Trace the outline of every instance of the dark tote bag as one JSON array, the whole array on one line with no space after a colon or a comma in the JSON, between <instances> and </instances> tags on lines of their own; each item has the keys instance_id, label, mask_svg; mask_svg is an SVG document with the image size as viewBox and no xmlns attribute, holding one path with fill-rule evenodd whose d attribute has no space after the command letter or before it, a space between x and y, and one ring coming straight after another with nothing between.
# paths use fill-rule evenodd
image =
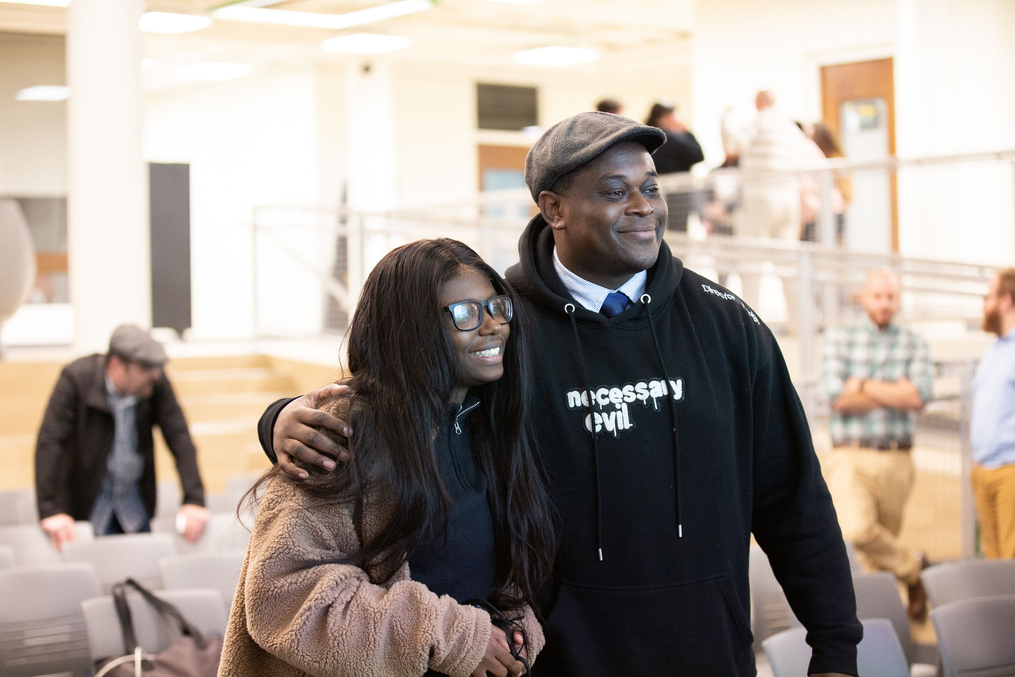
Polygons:
<instances>
[{"instance_id":1,"label":"dark tote bag","mask_svg":"<svg viewBox=\"0 0 1015 677\"><path fill-rule=\"evenodd\" d=\"M176 607L156 596L143 586L130 578L113 586L112 595L122 632L125 650L132 652L122 657L96 660L96 677L216 677L222 650L222 638L214 635L202 635L198 629L185 619ZM174 622L180 630L182 637L163 651L153 655L143 654L137 643L126 595L127 587L135 589L158 613Z\"/></svg>"}]
</instances>

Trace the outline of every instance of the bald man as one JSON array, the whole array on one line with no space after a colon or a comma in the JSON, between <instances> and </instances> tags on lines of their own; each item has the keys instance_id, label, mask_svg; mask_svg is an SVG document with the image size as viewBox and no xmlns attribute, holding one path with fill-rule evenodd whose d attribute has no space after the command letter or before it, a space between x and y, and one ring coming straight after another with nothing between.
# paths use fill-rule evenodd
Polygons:
<instances>
[{"instance_id":1,"label":"bald man","mask_svg":"<svg viewBox=\"0 0 1015 677\"><path fill-rule=\"evenodd\" d=\"M931 397L933 371L926 343L917 335L893 322L899 307L899 284L891 270L872 270L859 298L868 318L856 325L835 330L827 337L824 354L824 383L831 406L830 430L834 447L827 468L828 483L845 540L852 541L873 568L890 571L909 587L909 614L920 620L927 614L926 597L919 575L925 563L924 557L903 545L899 539L905 505L913 486L914 470L911 453L916 414Z\"/></svg>"}]
</instances>

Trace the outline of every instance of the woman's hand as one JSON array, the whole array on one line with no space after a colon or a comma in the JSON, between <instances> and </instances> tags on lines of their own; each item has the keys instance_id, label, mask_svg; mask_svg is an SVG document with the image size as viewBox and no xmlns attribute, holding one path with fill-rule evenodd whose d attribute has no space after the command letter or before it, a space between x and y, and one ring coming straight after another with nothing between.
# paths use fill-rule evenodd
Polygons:
<instances>
[{"instance_id":1,"label":"woman's hand","mask_svg":"<svg viewBox=\"0 0 1015 677\"><path fill-rule=\"evenodd\" d=\"M479 664L472 673L472 677L486 677L490 675L497 677L514 677L523 674L524 666L521 662L514 659L509 651L506 634L500 629L491 625L491 633L486 652Z\"/></svg>"},{"instance_id":2,"label":"woman's hand","mask_svg":"<svg viewBox=\"0 0 1015 677\"><path fill-rule=\"evenodd\" d=\"M348 451L318 430L323 427L347 438L352 431L346 423L320 410L323 403L337 396L346 387L335 384L329 384L292 401L280 412L274 424L272 444L280 467L286 474L294 478L305 479L309 476L307 472L293 463L294 458L330 471L336 467L335 459L346 463L349 459Z\"/></svg>"}]
</instances>

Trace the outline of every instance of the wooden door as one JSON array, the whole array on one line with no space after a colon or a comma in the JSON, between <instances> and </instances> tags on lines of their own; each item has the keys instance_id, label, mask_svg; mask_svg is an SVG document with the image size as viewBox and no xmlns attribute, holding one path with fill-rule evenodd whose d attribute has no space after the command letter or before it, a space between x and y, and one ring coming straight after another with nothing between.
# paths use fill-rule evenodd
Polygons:
<instances>
[{"instance_id":1,"label":"wooden door","mask_svg":"<svg viewBox=\"0 0 1015 677\"><path fill-rule=\"evenodd\" d=\"M493 190L516 187L524 187L524 175L525 159L529 149L523 146L510 146L478 145L479 159L479 170L478 174L479 190Z\"/></svg>"},{"instance_id":2,"label":"wooden door","mask_svg":"<svg viewBox=\"0 0 1015 677\"><path fill-rule=\"evenodd\" d=\"M844 121L841 116L845 106L870 111L872 116L885 115L887 128L885 157L895 155L895 128L893 58L825 66L821 68L823 119L847 151L844 141ZM889 173L888 184L891 251L899 252L897 185L895 173Z\"/></svg>"}]
</instances>

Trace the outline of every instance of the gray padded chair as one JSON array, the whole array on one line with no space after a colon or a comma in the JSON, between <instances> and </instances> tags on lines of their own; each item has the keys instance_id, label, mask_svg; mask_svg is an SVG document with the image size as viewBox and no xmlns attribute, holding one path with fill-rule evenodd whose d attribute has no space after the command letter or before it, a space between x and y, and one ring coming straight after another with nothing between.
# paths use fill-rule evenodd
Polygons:
<instances>
[{"instance_id":1,"label":"gray padded chair","mask_svg":"<svg viewBox=\"0 0 1015 677\"><path fill-rule=\"evenodd\" d=\"M750 548L749 570L751 609L751 622L756 651L760 651L764 640L776 633L800 625L792 611L785 595L771 567L767 556L761 548L755 545Z\"/></svg>"},{"instance_id":2,"label":"gray padded chair","mask_svg":"<svg viewBox=\"0 0 1015 677\"><path fill-rule=\"evenodd\" d=\"M49 564L0 569L0 675L7 677L22 677L65 672L84 673L92 668L84 619L81 610L81 602L98 594L100 590L95 571L89 563Z\"/></svg>"},{"instance_id":3,"label":"gray padded chair","mask_svg":"<svg viewBox=\"0 0 1015 677\"><path fill-rule=\"evenodd\" d=\"M930 615L936 631L945 677L1009 677L1015 674L1015 594L989 598L983 597L952 602L931 610Z\"/></svg>"},{"instance_id":4,"label":"gray padded chair","mask_svg":"<svg viewBox=\"0 0 1015 677\"><path fill-rule=\"evenodd\" d=\"M944 563L932 566L923 571L921 576L932 606L939 607L952 602L982 597L1015 594L1015 560L983 560L975 559Z\"/></svg>"},{"instance_id":5,"label":"gray padded chair","mask_svg":"<svg viewBox=\"0 0 1015 677\"><path fill-rule=\"evenodd\" d=\"M78 561L91 563L95 568L103 592L108 593L114 583L132 577L143 585L156 589L161 587L161 576L158 563L161 558L175 554L173 538L167 534L142 533L106 536L87 542L78 542L67 544L62 553L65 561L71 562Z\"/></svg>"},{"instance_id":6,"label":"gray padded chair","mask_svg":"<svg viewBox=\"0 0 1015 677\"><path fill-rule=\"evenodd\" d=\"M858 646L858 673L864 677L909 677L910 673L900 642L890 621L880 618L863 620L864 638ZM765 640L763 644L775 677L807 677L807 670L811 655L811 647L805 642L806 632L803 628L795 628L778 633Z\"/></svg>"},{"instance_id":7,"label":"gray padded chair","mask_svg":"<svg viewBox=\"0 0 1015 677\"><path fill-rule=\"evenodd\" d=\"M159 563L164 590L186 588L213 587L218 590L227 609L231 608L233 599L238 583L238 578L243 562L243 555L231 552L210 552L177 555L163 558Z\"/></svg>"},{"instance_id":8,"label":"gray padded chair","mask_svg":"<svg viewBox=\"0 0 1015 677\"><path fill-rule=\"evenodd\" d=\"M60 553L53 547L49 538L37 523L25 525L0 526L0 545L7 545L13 549L16 565L31 565L53 563L61 563L63 560ZM93 530L90 522L75 522L78 542L85 542L94 540Z\"/></svg>"},{"instance_id":9,"label":"gray padded chair","mask_svg":"<svg viewBox=\"0 0 1015 677\"><path fill-rule=\"evenodd\" d=\"M14 552L12 546L0 545L0 569L12 567L15 565Z\"/></svg>"},{"instance_id":10,"label":"gray padded chair","mask_svg":"<svg viewBox=\"0 0 1015 677\"><path fill-rule=\"evenodd\" d=\"M874 573L854 575L853 580L857 606L857 615L860 620L876 618L883 618L891 621L909 664L913 662L913 652L907 608L903 606L895 576L888 572L874 572Z\"/></svg>"},{"instance_id":11,"label":"gray padded chair","mask_svg":"<svg viewBox=\"0 0 1015 677\"><path fill-rule=\"evenodd\" d=\"M124 644L112 596L104 596L82 601L81 606L87 631L88 643L91 659L97 659L122 656L128 652ZM176 606L184 617L204 634L224 636L228 615L218 591L210 588L157 591L157 596ZM179 630L166 621L136 592L131 591L126 594L137 641L144 653L158 653L180 638Z\"/></svg>"},{"instance_id":12,"label":"gray padded chair","mask_svg":"<svg viewBox=\"0 0 1015 677\"><path fill-rule=\"evenodd\" d=\"M204 552L230 552L241 556L245 553L251 534L247 525L240 522L235 513L210 514L201 538L195 543L190 543L179 534L173 533L176 551L181 554ZM251 521L248 527L252 527Z\"/></svg>"},{"instance_id":13,"label":"gray padded chair","mask_svg":"<svg viewBox=\"0 0 1015 677\"><path fill-rule=\"evenodd\" d=\"M36 506L36 495L33 487L0 491L0 525L33 524L38 521Z\"/></svg>"}]
</instances>

